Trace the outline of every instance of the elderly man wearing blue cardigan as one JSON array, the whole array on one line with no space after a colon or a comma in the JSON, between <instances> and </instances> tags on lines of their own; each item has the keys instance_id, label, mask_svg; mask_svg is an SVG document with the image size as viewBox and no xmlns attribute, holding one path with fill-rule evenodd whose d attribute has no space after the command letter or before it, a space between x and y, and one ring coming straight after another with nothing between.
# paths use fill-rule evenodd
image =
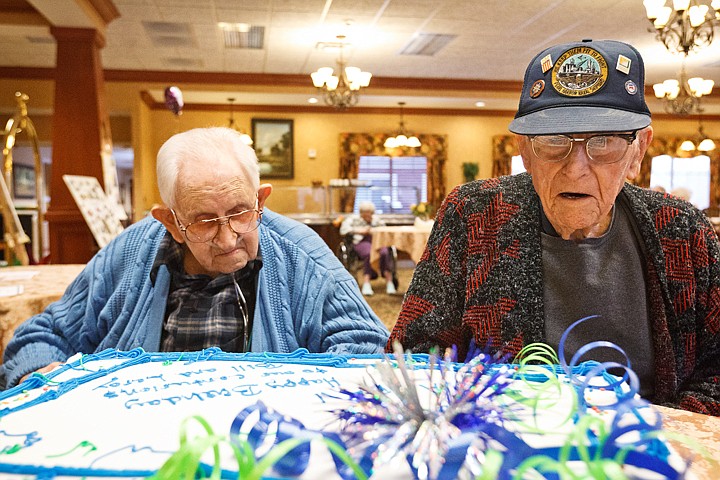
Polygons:
<instances>
[{"instance_id":1,"label":"elderly man wearing blue cardigan","mask_svg":"<svg viewBox=\"0 0 720 480\"><path fill-rule=\"evenodd\" d=\"M158 186L164 205L153 208L151 216L131 226L98 253L58 301L20 326L7 347L0 375L4 387L12 387L33 372L47 372L76 353L94 353L109 348L128 350L139 346L148 351L195 351L216 345L229 352L262 351L288 353L302 347L312 352L360 354L381 352L390 334L362 297L354 278L346 271L318 235L304 225L264 208L273 186L260 183L258 162L253 150L242 142L238 133L228 128L201 128L172 136L160 149L157 159Z\"/></svg>"}]
</instances>

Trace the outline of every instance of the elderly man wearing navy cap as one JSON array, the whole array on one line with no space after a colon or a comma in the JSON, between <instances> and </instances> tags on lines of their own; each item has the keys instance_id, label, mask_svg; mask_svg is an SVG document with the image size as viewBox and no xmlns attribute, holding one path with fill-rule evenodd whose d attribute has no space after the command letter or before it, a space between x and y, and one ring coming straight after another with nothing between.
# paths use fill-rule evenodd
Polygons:
<instances>
[{"instance_id":1,"label":"elderly man wearing navy cap","mask_svg":"<svg viewBox=\"0 0 720 480\"><path fill-rule=\"evenodd\" d=\"M582 346L604 341L614 346L593 349L583 359L626 363L638 375L640 395L653 402L720 416L720 246L710 223L702 213L685 201L627 183L638 175L641 163L653 135L651 116L644 99L644 65L638 50L620 41L583 41L550 47L536 56L527 68L517 113L509 128L516 136L527 173L472 182L454 188L440 209L422 261L418 264L387 348L398 342L415 352L455 346L462 360L474 345L511 355L532 342L547 342L569 361Z\"/></svg>"}]
</instances>

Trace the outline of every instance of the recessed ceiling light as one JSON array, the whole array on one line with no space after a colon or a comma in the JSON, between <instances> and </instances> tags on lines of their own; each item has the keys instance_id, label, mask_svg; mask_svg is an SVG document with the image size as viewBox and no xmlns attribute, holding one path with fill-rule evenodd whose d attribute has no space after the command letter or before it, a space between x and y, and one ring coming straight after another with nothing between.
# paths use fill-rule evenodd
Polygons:
<instances>
[{"instance_id":1,"label":"recessed ceiling light","mask_svg":"<svg viewBox=\"0 0 720 480\"><path fill-rule=\"evenodd\" d=\"M308 103L313 104L314 104L318 103L318 99L314 97L310 97L308 100Z\"/></svg>"},{"instance_id":2,"label":"recessed ceiling light","mask_svg":"<svg viewBox=\"0 0 720 480\"><path fill-rule=\"evenodd\" d=\"M238 23L218 22L218 27L226 31L235 31L243 33L246 33L250 31L250 25L246 23Z\"/></svg>"},{"instance_id":3,"label":"recessed ceiling light","mask_svg":"<svg viewBox=\"0 0 720 480\"><path fill-rule=\"evenodd\" d=\"M486 105L484 101L477 101L475 104L476 107L485 107L485 105Z\"/></svg>"}]
</instances>

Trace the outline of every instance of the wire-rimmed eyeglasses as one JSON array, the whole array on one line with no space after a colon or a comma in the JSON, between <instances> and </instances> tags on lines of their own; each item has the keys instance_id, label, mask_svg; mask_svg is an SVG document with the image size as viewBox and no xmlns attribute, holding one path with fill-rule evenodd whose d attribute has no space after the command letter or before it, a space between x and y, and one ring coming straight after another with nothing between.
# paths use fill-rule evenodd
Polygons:
<instances>
[{"instance_id":1,"label":"wire-rimmed eyeglasses","mask_svg":"<svg viewBox=\"0 0 720 480\"><path fill-rule=\"evenodd\" d=\"M207 242L216 237L222 225L228 225L233 232L239 235L248 233L258 228L262 219L262 209L258 209L256 200L256 208L229 215L194 222L183 225L179 219L175 211L171 209L181 231L189 242L200 243Z\"/></svg>"},{"instance_id":2,"label":"wire-rimmed eyeglasses","mask_svg":"<svg viewBox=\"0 0 720 480\"><path fill-rule=\"evenodd\" d=\"M534 154L540 159L547 162L559 162L568 157L575 142L584 142L587 155L595 164L610 164L618 162L623 158L629 147L637 137L639 131L634 131L630 133L621 133L590 135L584 138L577 138L567 135L535 135L529 136Z\"/></svg>"}]
</instances>

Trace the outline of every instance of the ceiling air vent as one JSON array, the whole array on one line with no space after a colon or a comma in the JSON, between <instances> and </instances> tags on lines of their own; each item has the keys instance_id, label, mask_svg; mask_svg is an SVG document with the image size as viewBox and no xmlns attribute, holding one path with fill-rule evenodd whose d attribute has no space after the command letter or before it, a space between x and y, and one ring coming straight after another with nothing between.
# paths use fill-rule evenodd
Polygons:
<instances>
[{"instance_id":1,"label":"ceiling air vent","mask_svg":"<svg viewBox=\"0 0 720 480\"><path fill-rule=\"evenodd\" d=\"M413 36L411 40L400 52L401 55L433 56L453 40L457 37L457 35L425 33L421 33Z\"/></svg>"},{"instance_id":2,"label":"ceiling air vent","mask_svg":"<svg viewBox=\"0 0 720 480\"><path fill-rule=\"evenodd\" d=\"M224 43L225 48L236 49L262 49L264 45L264 26L253 26L248 24L238 23L218 23L223 33Z\"/></svg>"},{"instance_id":3,"label":"ceiling air vent","mask_svg":"<svg viewBox=\"0 0 720 480\"><path fill-rule=\"evenodd\" d=\"M159 22L143 21L143 26L153 45L159 47L196 47L196 43L193 37L190 25L187 23L165 22Z\"/></svg>"}]
</instances>

